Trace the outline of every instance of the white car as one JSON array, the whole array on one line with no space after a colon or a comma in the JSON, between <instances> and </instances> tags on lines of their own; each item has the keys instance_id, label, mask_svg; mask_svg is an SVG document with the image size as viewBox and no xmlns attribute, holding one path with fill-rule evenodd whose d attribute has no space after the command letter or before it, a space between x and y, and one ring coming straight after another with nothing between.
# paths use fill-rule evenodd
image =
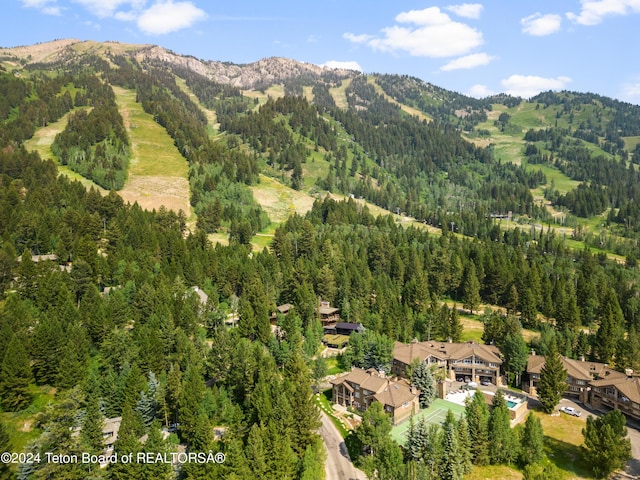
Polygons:
<instances>
[{"instance_id":1,"label":"white car","mask_svg":"<svg viewBox=\"0 0 640 480\"><path fill-rule=\"evenodd\" d=\"M573 407L563 407L559 409L565 413L576 417L580 417L582 414L582 412L578 410L577 410Z\"/></svg>"}]
</instances>

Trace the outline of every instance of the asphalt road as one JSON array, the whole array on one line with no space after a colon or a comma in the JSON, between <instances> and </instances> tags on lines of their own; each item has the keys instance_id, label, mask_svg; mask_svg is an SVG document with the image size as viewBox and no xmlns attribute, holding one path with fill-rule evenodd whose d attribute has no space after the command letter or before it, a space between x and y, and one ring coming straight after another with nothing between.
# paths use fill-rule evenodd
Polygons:
<instances>
[{"instance_id":1,"label":"asphalt road","mask_svg":"<svg viewBox=\"0 0 640 480\"><path fill-rule=\"evenodd\" d=\"M354 466L351 461L344 441L338 430L332 422L328 415L321 411L321 426L317 432L322 436L327 453L327 459L325 464L326 480L367 480L365 474Z\"/></svg>"}]
</instances>

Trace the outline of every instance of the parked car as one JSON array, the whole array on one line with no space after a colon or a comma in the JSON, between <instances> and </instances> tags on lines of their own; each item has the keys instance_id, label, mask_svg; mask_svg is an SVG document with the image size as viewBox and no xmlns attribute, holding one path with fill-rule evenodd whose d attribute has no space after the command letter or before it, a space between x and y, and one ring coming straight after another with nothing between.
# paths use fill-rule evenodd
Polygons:
<instances>
[{"instance_id":1,"label":"parked car","mask_svg":"<svg viewBox=\"0 0 640 480\"><path fill-rule=\"evenodd\" d=\"M481 382L481 385L484 386L490 386L491 384L491 382L487 380L485 380Z\"/></svg>"},{"instance_id":2,"label":"parked car","mask_svg":"<svg viewBox=\"0 0 640 480\"><path fill-rule=\"evenodd\" d=\"M565 413L576 417L580 417L582 414L582 412L578 410L573 407L561 407L560 410Z\"/></svg>"}]
</instances>

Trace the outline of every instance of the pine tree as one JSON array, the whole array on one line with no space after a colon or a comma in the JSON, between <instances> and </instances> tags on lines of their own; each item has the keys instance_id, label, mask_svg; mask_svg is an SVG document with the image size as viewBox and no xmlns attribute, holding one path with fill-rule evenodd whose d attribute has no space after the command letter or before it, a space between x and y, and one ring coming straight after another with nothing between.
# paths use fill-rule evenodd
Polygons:
<instances>
[{"instance_id":1,"label":"pine tree","mask_svg":"<svg viewBox=\"0 0 640 480\"><path fill-rule=\"evenodd\" d=\"M489 411L483 395L480 390L476 390L473 397L467 401L465 409L465 417L467 421L471 443L471 451L473 463L481 466L489 464L489 436L488 429Z\"/></svg>"},{"instance_id":2,"label":"pine tree","mask_svg":"<svg viewBox=\"0 0 640 480\"><path fill-rule=\"evenodd\" d=\"M476 272L476 268L474 262L469 262L469 266L465 270L462 288L463 307L473 313L473 310L477 309L481 301L480 294L480 284Z\"/></svg>"},{"instance_id":3,"label":"pine tree","mask_svg":"<svg viewBox=\"0 0 640 480\"><path fill-rule=\"evenodd\" d=\"M18 335L14 335L7 348L1 365L0 388L0 396L3 408L8 411L16 411L21 410L27 407L31 401L31 395L29 392L29 386L32 380L32 374L30 366L29 357Z\"/></svg>"},{"instance_id":4,"label":"pine tree","mask_svg":"<svg viewBox=\"0 0 640 480\"><path fill-rule=\"evenodd\" d=\"M134 412L131 406L126 403L122 415L122 419L118 433L118 438L114 445L114 451L120 457L131 454L135 457L138 452L141 451L141 447L136 430L137 426ZM135 462L128 463L120 462L109 463L108 472L110 480L126 480L139 477L141 470L141 465Z\"/></svg>"},{"instance_id":5,"label":"pine tree","mask_svg":"<svg viewBox=\"0 0 640 480\"><path fill-rule=\"evenodd\" d=\"M537 394L543 410L546 413L552 413L559 402L563 393L567 387L566 381L567 373L564 367L554 339L551 344L549 353L545 358L545 363L541 370L540 378L538 383Z\"/></svg>"},{"instance_id":6,"label":"pine tree","mask_svg":"<svg viewBox=\"0 0 640 480\"><path fill-rule=\"evenodd\" d=\"M189 365L184 375L182 393L179 402L178 418L180 425L180 436L186 442L190 444L196 432L199 406L204 397L205 391L204 379L196 367Z\"/></svg>"},{"instance_id":7,"label":"pine tree","mask_svg":"<svg viewBox=\"0 0 640 480\"><path fill-rule=\"evenodd\" d=\"M539 462L544 458L544 438L542 426L540 421L532 412L527 417L522 435L521 442L520 457L522 465L526 465Z\"/></svg>"},{"instance_id":8,"label":"pine tree","mask_svg":"<svg viewBox=\"0 0 640 480\"><path fill-rule=\"evenodd\" d=\"M502 353L504 357L504 361L503 366L504 370L508 375L509 379L517 387L520 380L520 376L526 367L529 353L527 345L523 337L520 328L516 333L508 332L504 340L502 347Z\"/></svg>"},{"instance_id":9,"label":"pine tree","mask_svg":"<svg viewBox=\"0 0 640 480\"><path fill-rule=\"evenodd\" d=\"M101 454L104 449L103 429L105 424L104 421L104 416L100 409L100 399L96 392L92 392L86 396L86 406L84 416L82 421L81 438L81 443L85 451L95 455Z\"/></svg>"},{"instance_id":10,"label":"pine tree","mask_svg":"<svg viewBox=\"0 0 640 480\"><path fill-rule=\"evenodd\" d=\"M0 452L10 452L11 450L10 438L8 433L3 422L0 420ZM14 477L12 472L8 462L0 462L0 480L9 480Z\"/></svg>"},{"instance_id":11,"label":"pine tree","mask_svg":"<svg viewBox=\"0 0 640 480\"><path fill-rule=\"evenodd\" d=\"M143 480L170 480L174 478L171 464L162 462L150 462L142 465L140 478ZM159 423L155 420L150 426L148 436L144 446L144 451L156 454L162 454L169 453L171 450L162 436Z\"/></svg>"},{"instance_id":12,"label":"pine tree","mask_svg":"<svg viewBox=\"0 0 640 480\"><path fill-rule=\"evenodd\" d=\"M436 392L435 383L431 368L427 363L423 361L418 364L413 373L412 378L412 385L420 391L419 397L420 407L423 408L428 408L436 397Z\"/></svg>"},{"instance_id":13,"label":"pine tree","mask_svg":"<svg viewBox=\"0 0 640 480\"><path fill-rule=\"evenodd\" d=\"M514 433L510 427L510 416L504 395L501 390L497 390L492 402L492 409L489 416L488 426L489 438L489 455L491 464L505 464L512 463L517 457L517 441Z\"/></svg>"},{"instance_id":14,"label":"pine tree","mask_svg":"<svg viewBox=\"0 0 640 480\"><path fill-rule=\"evenodd\" d=\"M457 426L457 432L460 451L460 456L464 474L470 473L472 469L472 464L471 441L467 422L464 416L459 419Z\"/></svg>"},{"instance_id":15,"label":"pine tree","mask_svg":"<svg viewBox=\"0 0 640 480\"><path fill-rule=\"evenodd\" d=\"M443 446L444 454L441 469L441 473L440 477L444 480L462 480L465 470L464 460L461 451L455 418L451 410L449 410L443 426L444 437L443 438Z\"/></svg>"},{"instance_id":16,"label":"pine tree","mask_svg":"<svg viewBox=\"0 0 640 480\"><path fill-rule=\"evenodd\" d=\"M631 457L631 442L627 437L626 418L619 410L613 410L600 417L587 417L587 425L582 431L584 438L584 444L581 450L586 461L592 468L597 477L607 477L614 471L624 466Z\"/></svg>"}]
</instances>

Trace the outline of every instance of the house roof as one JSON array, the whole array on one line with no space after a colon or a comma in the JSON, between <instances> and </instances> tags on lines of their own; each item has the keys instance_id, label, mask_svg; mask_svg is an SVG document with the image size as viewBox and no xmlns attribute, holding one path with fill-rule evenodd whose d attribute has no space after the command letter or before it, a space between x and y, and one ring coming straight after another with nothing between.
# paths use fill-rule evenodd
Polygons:
<instances>
[{"instance_id":1,"label":"house roof","mask_svg":"<svg viewBox=\"0 0 640 480\"><path fill-rule=\"evenodd\" d=\"M338 322L337 322L335 327L336 329L349 330L357 331L364 330L364 326L360 323Z\"/></svg>"},{"instance_id":2,"label":"house roof","mask_svg":"<svg viewBox=\"0 0 640 480\"><path fill-rule=\"evenodd\" d=\"M198 295L200 303L203 305L206 305L208 301L208 295L197 286L192 286L192 291L196 293Z\"/></svg>"},{"instance_id":3,"label":"house roof","mask_svg":"<svg viewBox=\"0 0 640 480\"><path fill-rule=\"evenodd\" d=\"M561 356L562 363L567 372L567 375L578 380L591 380L594 378L601 377L607 369L607 365L602 363L577 360ZM539 374L541 371L545 363L545 357L537 355L530 355L527 364L527 373L532 374Z\"/></svg>"},{"instance_id":4,"label":"house roof","mask_svg":"<svg viewBox=\"0 0 640 480\"><path fill-rule=\"evenodd\" d=\"M623 395L633 402L640 404L640 378L636 376L631 377L619 372L611 371L611 374L606 378L593 381L590 384L595 387L614 387Z\"/></svg>"},{"instance_id":5,"label":"house roof","mask_svg":"<svg viewBox=\"0 0 640 480\"><path fill-rule=\"evenodd\" d=\"M322 315L330 315L340 310L337 308L326 306L321 306L317 309L321 316Z\"/></svg>"},{"instance_id":6,"label":"house roof","mask_svg":"<svg viewBox=\"0 0 640 480\"><path fill-rule=\"evenodd\" d=\"M365 370L358 368L354 368L351 372L341 377L331 380L330 383L334 385L343 385L351 391L353 391L348 382L358 385L362 388L373 392L373 398L386 406L387 405L397 408L408 402L413 401L418 395L417 391L411 389L410 385L405 381L401 379L395 380L385 376L374 369Z\"/></svg>"},{"instance_id":7,"label":"house roof","mask_svg":"<svg viewBox=\"0 0 640 480\"><path fill-rule=\"evenodd\" d=\"M405 382L400 382L388 381L388 383L384 390L374 395L375 399L384 405L388 405L397 408L414 400L418 395L417 391L411 389Z\"/></svg>"},{"instance_id":8,"label":"house roof","mask_svg":"<svg viewBox=\"0 0 640 480\"><path fill-rule=\"evenodd\" d=\"M421 342L414 341L408 344L404 344L396 342L394 350L394 359L409 365L415 360L423 361L430 357L434 357L441 360L460 360L468 357L472 355L490 362L498 364L502 364L500 357L500 352L498 348L492 345L482 345L474 342L454 343L429 341Z\"/></svg>"},{"instance_id":9,"label":"house roof","mask_svg":"<svg viewBox=\"0 0 640 480\"><path fill-rule=\"evenodd\" d=\"M279 312L284 314L288 312L290 310L294 308L295 307L291 304L286 303L286 304L281 305L276 307L276 308Z\"/></svg>"}]
</instances>

